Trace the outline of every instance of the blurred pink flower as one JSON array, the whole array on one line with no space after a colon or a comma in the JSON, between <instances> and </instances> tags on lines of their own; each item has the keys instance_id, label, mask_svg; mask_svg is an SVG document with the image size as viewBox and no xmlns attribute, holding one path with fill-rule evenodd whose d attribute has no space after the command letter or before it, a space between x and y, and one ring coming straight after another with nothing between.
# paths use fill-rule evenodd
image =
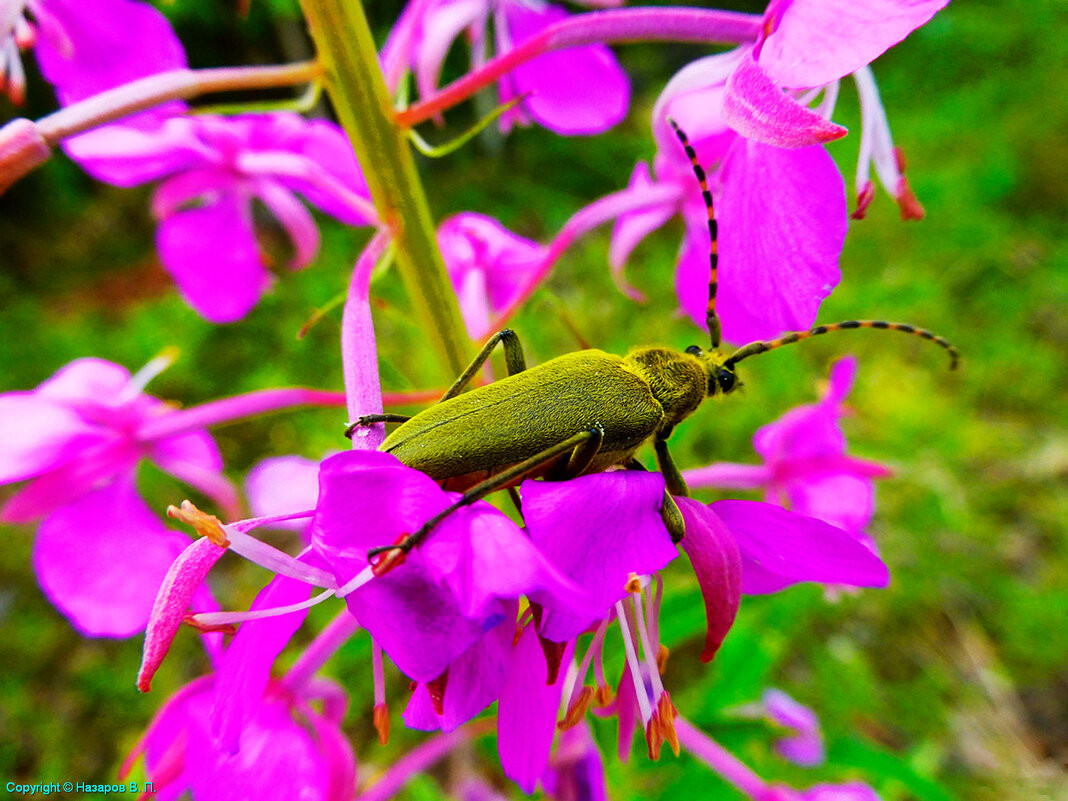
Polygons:
<instances>
[{"instance_id":1,"label":"blurred pink flower","mask_svg":"<svg viewBox=\"0 0 1068 801\"><path fill-rule=\"evenodd\" d=\"M483 64L489 56L488 27L492 16L495 53L505 53L551 24L567 17L567 12L552 3L528 3L521 0L412 0L403 12L383 50L382 59L388 83L395 89L405 68L413 70L421 97L429 97L437 88L442 66L454 40L465 31L471 44L473 69ZM562 135L589 135L603 132L624 119L629 103L629 80L608 47L597 43L543 54L513 69L498 82L500 103L523 97L519 106L503 115L500 125L505 132L514 124L528 125L535 122Z\"/></svg>"},{"instance_id":2,"label":"blurred pink flower","mask_svg":"<svg viewBox=\"0 0 1068 801\"><path fill-rule=\"evenodd\" d=\"M818 716L811 709L799 703L786 693L780 690L771 688L764 693L761 705L767 718L788 731L787 735L779 738L776 743L776 748L783 757L797 764L808 767L819 765L824 761L825 755Z\"/></svg>"},{"instance_id":3,"label":"blurred pink flower","mask_svg":"<svg viewBox=\"0 0 1068 801\"><path fill-rule=\"evenodd\" d=\"M323 211L351 225L374 224L377 219L351 145L340 128L331 122L305 119L294 113L279 113L226 117L208 115L157 117L153 126L107 125L66 141L68 154L94 178L123 187L163 179L153 195L152 208L160 223L156 237L162 265L170 272L188 303L207 319L220 324L245 317L272 281L255 234L252 201L261 201L287 233L293 248L290 268L304 268L317 256L320 232L312 215L297 198L297 193Z\"/></svg>"},{"instance_id":4,"label":"blurred pink flower","mask_svg":"<svg viewBox=\"0 0 1068 801\"><path fill-rule=\"evenodd\" d=\"M14 524L42 518L34 548L34 566L44 591L84 634L99 636L128 636L144 628L156 590L168 567L187 542L185 537L164 527L138 496L135 479L137 464L144 459L204 492L225 508L237 506L233 488L222 474L222 459L207 430L191 430L157 438L143 437L142 427L175 411L165 403L143 393L143 386L168 360L158 360L133 377L121 366L100 359L81 359L69 364L33 391L0 394L0 436L6 444L0 463L0 483L29 482L3 506L2 520Z\"/></svg>"},{"instance_id":5,"label":"blurred pink flower","mask_svg":"<svg viewBox=\"0 0 1068 801\"><path fill-rule=\"evenodd\" d=\"M149 75L186 66L184 51L164 16L146 3L123 0L5 0L0 6L0 89L15 102L22 102L25 90L25 77L19 54L20 49L34 48L42 73L54 85L61 104L66 105L112 87Z\"/></svg>"},{"instance_id":6,"label":"blurred pink flower","mask_svg":"<svg viewBox=\"0 0 1068 801\"><path fill-rule=\"evenodd\" d=\"M684 476L692 487L710 486L733 489L763 488L766 500L832 524L868 542L863 532L874 512L874 479L889 476L890 470L883 465L849 456L839 421L847 412L844 402L854 383L857 365L855 358L846 357L832 367L829 385L818 402L797 407L757 431L753 439L755 449L764 461L763 465L717 463L701 468L685 471Z\"/></svg>"}]
</instances>

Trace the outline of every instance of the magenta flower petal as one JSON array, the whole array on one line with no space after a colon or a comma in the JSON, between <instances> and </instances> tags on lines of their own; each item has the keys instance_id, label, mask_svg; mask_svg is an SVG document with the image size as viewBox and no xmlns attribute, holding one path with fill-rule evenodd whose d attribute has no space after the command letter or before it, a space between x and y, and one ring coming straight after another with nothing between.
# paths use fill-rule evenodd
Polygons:
<instances>
[{"instance_id":1,"label":"magenta flower petal","mask_svg":"<svg viewBox=\"0 0 1068 801\"><path fill-rule=\"evenodd\" d=\"M245 486L250 509L255 517L280 515L314 508L318 494L318 462L298 456L281 456L263 459L248 473ZM306 520L294 520L275 524L279 527L302 531L308 525Z\"/></svg>"},{"instance_id":2,"label":"magenta flower petal","mask_svg":"<svg viewBox=\"0 0 1068 801\"><path fill-rule=\"evenodd\" d=\"M235 754L240 746L241 733L255 714L269 680L272 664L306 618L307 609L284 615L244 622L228 648L217 672L212 718L212 728L218 748L228 754ZM276 576L256 597L249 610L288 606L307 600L311 589L308 584L283 576ZM299 558L314 563L314 556L306 552Z\"/></svg>"},{"instance_id":3,"label":"magenta flower petal","mask_svg":"<svg viewBox=\"0 0 1068 801\"><path fill-rule=\"evenodd\" d=\"M858 782L834 785L828 784L816 785L798 794L803 801L880 801L878 794L868 785Z\"/></svg>"},{"instance_id":4,"label":"magenta flower petal","mask_svg":"<svg viewBox=\"0 0 1068 801\"><path fill-rule=\"evenodd\" d=\"M826 119L817 112L801 104L785 93L763 70L760 63L752 56L743 59L727 81L727 89L723 102L723 116L729 126L748 139L783 148L798 148L829 142L847 135L847 129Z\"/></svg>"},{"instance_id":5,"label":"magenta flower petal","mask_svg":"<svg viewBox=\"0 0 1068 801\"><path fill-rule=\"evenodd\" d=\"M65 402L91 419L100 407L116 406L130 399L123 396L131 377L129 371L120 365L102 359L81 357L64 366L39 386L35 392L37 396L48 400Z\"/></svg>"},{"instance_id":6,"label":"magenta flower petal","mask_svg":"<svg viewBox=\"0 0 1068 801\"><path fill-rule=\"evenodd\" d=\"M746 140L743 145L732 150L724 167L724 185L720 208L720 267L719 308L725 339L736 342L772 338L785 330L805 329L813 325L821 300L831 293L840 276L838 261L847 228L845 185L831 157L820 147L786 150Z\"/></svg>"},{"instance_id":7,"label":"magenta flower petal","mask_svg":"<svg viewBox=\"0 0 1068 801\"><path fill-rule=\"evenodd\" d=\"M623 267L633 250L648 234L664 225L678 211L678 202L672 201L654 207L621 215L613 227L609 257L610 264L615 272L620 275ZM636 192L641 192L654 186L648 166L645 162L638 162L633 170L627 189Z\"/></svg>"},{"instance_id":8,"label":"magenta flower petal","mask_svg":"<svg viewBox=\"0 0 1068 801\"><path fill-rule=\"evenodd\" d=\"M498 698L508 679L512 660L512 646L516 631L517 604L513 604L514 614L506 614L504 620L476 642L449 665L442 704L442 715L435 712L425 684L420 684L404 714L405 721L408 727L426 730L439 729L448 733L481 712Z\"/></svg>"},{"instance_id":9,"label":"magenta flower petal","mask_svg":"<svg viewBox=\"0 0 1068 801\"><path fill-rule=\"evenodd\" d=\"M372 547L392 544L403 534L416 531L423 522L449 505L450 496L428 477L401 464L391 455L376 451L352 451L330 457L321 464L319 500L312 528L313 545L337 576L339 584L347 582L367 566L366 551ZM414 550L404 564L345 596L350 610L404 673L419 682L437 679L449 664L500 620L502 606L496 619L470 619L461 613L460 600L431 573L419 549Z\"/></svg>"},{"instance_id":10,"label":"magenta flower petal","mask_svg":"<svg viewBox=\"0 0 1068 801\"><path fill-rule=\"evenodd\" d=\"M0 442L5 443L0 453L0 483L16 482L35 476L61 463L75 450L108 438L106 433L87 423L69 406L43 398L36 392L13 392L0 395Z\"/></svg>"},{"instance_id":11,"label":"magenta flower petal","mask_svg":"<svg viewBox=\"0 0 1068 801\"><path fill-rule=\"evenodd\" d=\"M203 537L188 545L176 558L159 585L146 630L141 666L138 674L137 685L142 692L149 692L151 680L164 658L183 621L185 613L210 570L227 549Z\"/></svg>"},{"instance_id":12,"label":"magenta flower petal","mask_svg":"<svg viewBox=\"0 0 1068 801\"><path fill-rule=\"evenodd\" d=\"M412 54L412 65L420 97L428 97L437 90L444 60L456 39L467 28L483 28L491 5L485 0L443 0L425 5L422 20L418 23L419 39ZM414 2L407 5L406 12L413 6Z\"/></svg>"},{"instance_id":13,"label":"magenta flower petal","mask_svg":"<svg viewBox=\"0 0 1068 801\"><path fill-rule=\"evenodd\" d=\"M815 766L821 764L825 757L818 717L811 709L799 703L783 691L775 689L767 689L762 700L766 713L771 720L793 732L789 736L778 739L775 747L786 759L803 766Z\"/></svg>"},{"instance_id":14,"label":"magenta flower petal","mask_svg":"<svg viewBox=\"0 0 1068 801\"><path fill-rule=\"evenodd\" d=\"M848 532L818 520L800 515L770 504L750 501L718 501L710 507L727 526L737 542L743 565L742 592L748 594L766 594L805 581L861 587L885 587L889 582L889 571L878 557Z\"/></svg>"},{"instance_id":15,"label":"magenta flower petal","mask_svg":"<svg viewBox=\"0 0 1068 801\"><path fill-rule=\"evenodd\" d=\"M526 481L521 488L524 516L531 539L553 564L594 598L594 608L607 612L613 604L627 594L626 585L631 574L645 575L660 569L678 555L660 515L664 489L663 477L659 473L615 472L589 474L561 483ZM550 601L542 605L545 611L539 631L547 639L558 642L569 641L595 620L596 616Z\"/></svg>"},{"instance_id":16,"label":"magenta flower petal","mask_svg":"<svg viewBox=\"0 0 1068 801\"><path fill-rule=\"evenodd\" d=\"M549 765L542 777L542 785L547 797L563 801L609 801L603 759L586 722L561 731L555 750L551 756Z\"/></svg>"},{"instance_id":17,"label":"magenta flower petal","mask_svg":"<svg viewBox=\"0 0 1068 801\"><path fill-rule=\"evenodd\" d=\"M196 122L193 118L176 117L144 124L140 127L128 124L128 120L98 128L64 141L64 150L86 172L95 179L118 186L129 187L152 181L182 170L189 170L206 164L210 151L196 139Z\"/></svg>"},{"instance_id":18,"label":"magenta flower petal","mask_svg":"<svg viewBox=\"0 0 1068 801\"><path fill-rule=\"evenodd\" d=\"M759 58L761 64L776 83L793 88L803 88L820 86L854 72L869 63L930 20L950 0L796 0L780 4L781 14L773 31L763 42Z\"/></svg>"},{"instance_id":19,"label":"magenta flower petal","mask_svg":"<svg viewBox=\"0 0 1068 801\"><path fill-rule=\"evenodd\" d=\"M566 671L560 671L555 684L549 684L546 660L533 626L527 626L513 650L510 672L498 704L498 747L501 765L506 775L518 784L525 793L531 793L548 765L562 689ZM564 663L569 662L570 656L565 654Z\"/></svg>"},{"instance_id":20,"label":"magenta flower petal","mask_svg":"<svg viewBox=\"0 0 1068 801\"><path fill-rule=\"evenodd\" d=\"M164 71L185 68L187 64L183 48L164 15L145 3L128 0L47 0L47 11L60 25L70 48L68 53L62 43L48 36L39 37L35 50L42 73L54 85L61 104L65 105L142 77Z\"/></svg>"},{"instance_id":21,"label":"magenta flower petal","mask_svg":"<svg viewBox=\"0 0 1068 801\"><path fill-rule=\"evenodd\" d=\"M311 213L296 197L290 190L271 180L265 180L256 182L255 194L271 212L287 233L294 250L289 266L292 269L301 269L309 265L317 255L320 245L320 235L318 227Z\"/></svg>"},{"instance_id":22,"label":"magenta flower petal","mask_svg":"<svg viewBox=\"0 0 1068 801\"><path fill-rule=\"evenodd\" d=\"M511 304L521 293L531 273L538 268L547 250L537 243L513 233L491 217L473 213L461 213L448 218L439 226L437 237L451 280L458 296L465 323L471 336L477 339L489 334L491 318Z\"/></svg>"},{"instance_id":23,"label":"magenta flower petal","mask_svg":"<svg viewBox=\"0 0 1068 801\"><path fill-rule=\"evenodd\" d=\"M846 531L854 533L860 533L871 521L875 509L874 488L871 478L845 474L809 477L806 481L793 482L787 490L790 508L802 514L822 520Z\"/></svg>"},{"instance_id":24,"label":"magenta flower petal","mask_svg":"<svg viewBox=\"0 0 1068 801\"><path fill-rule=\"evenodd\" d=\"M128 637L144 629L159 586L168 569L188 540L182 535L163 526L136 493L131 474L56 510L40 524L34 545L33 562L40 586L52 603L86 636Z\"/></svg>"},{"instance_id":25,"label":"magenta flower petal","mask_svg":"<svg viewBox=\"0 0 1068 801\"><path fill-rule=\"evenodd\" d=\"M523 108L541 125L563 135L592 135L608 130L623 119L628 109L630 92L629 80L608 47L594 44L546 53L515 68L509 78L513 91L508 95L515 96L532 93L523 103ZM507 2L498 9L498 25L502 17L512 44L519 44L545 27L568 16L562 9L551 5L533 7L517 2Z\"/></svg>"},{"instance_id":26,"label":"magenta flower petal","mask_svg":"<svg viewBox=\"0 0 1068 801\"><path fill-rule=\"evenodd\" d=\"M681 544L692 562L706 607L707 629L705 647L701 657L705 663L712 660L734 622L741 599L742 583L742 564L739 549L730 530L706 505L689 498L680 497L676 500L685 520L686 532Z\"/></svg>"},{"instance_id":27,"label":"magenta flower petal","mask_svg":"<svg viewBox=\"0 0 1068 801\"><path fill-rule=\"evenodd\" d=\"M233 193L217 197L212 204L177 212L161 222L157 234L157 243L162 263L175 280L182 295L195 310L211 322L222 323L238 320L247 314L270 284L270 277L264 266L252 226L251 211L246 202Z\"/></svg>"},{"instance_id":28,"label":"magenta flower petal","mask_svg":"<svg viewBox=\"0 0 1068 801\"><path fill-rule=\"evenodd\" d=\"M710 486L734 489L752 489L763 487L771 478L771 471L765 465L749 465L730 463L715 463L705 467L683 471L683 476L689 486L693 488Z\"/></svg>"}]
</instances>

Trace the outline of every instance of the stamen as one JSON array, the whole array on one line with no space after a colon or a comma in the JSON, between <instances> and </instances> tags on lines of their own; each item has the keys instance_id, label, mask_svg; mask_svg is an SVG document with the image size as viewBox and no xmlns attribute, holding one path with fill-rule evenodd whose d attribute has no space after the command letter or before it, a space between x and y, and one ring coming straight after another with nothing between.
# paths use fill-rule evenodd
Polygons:
<instances>
[{"instance_id":1,"label":"stamen","mask_svg":"<svg viewBox=\"0 0 1068 801\"><path fill-rule=\"evenodd\" d=\"M636 653L632 635L622 601L615 602L615 608L623 639L628 670L634 683L636 699L638 704L643 724L647 726L653 714L638 659Z\"/></svg>"},{"instance_id":2,"label":"stamen","mask_svg":"<svg viewBox=\"0 0 1068 801\"><path fill-rule=\"evenodd\" d=\"M167 516L185 523L193 527L200 535L205 537L219 547L226 548L230 547L230 542L226 536L223 525L217 517L201 511L189 500L183 500L180 507L169 505L166 510Z\"/></svg>"},{"instance_id":3,"label":"stamen","mask_svg":"<svg viewBox=\"0 0 1068 801\"><path fill-rule=\"evenodd\" d=\"M119 396L118 403L124 403L128 402L142 393L150 381L172 365L180 357L180 349L174 346L170 346L165 348L155 357L148 362L136 373L131 377Z\"/></svg>"},{"instance_id":4,"label":"stamen","mask_svg":"<svg viewBox=\"0 0 1068 801\"><path fill-rule=\"evenodd\" d=\"M238 612L222 612L198 613L193 615L189 618L191 623L198 628L206 627L210 628L245 622L251 620L264 619L283 615L309 608L322 602L336 594L334 590L327 589L306 601L279 607L274 607Z\"/></svg>"},{"instance_id":5,"label":"stamen","mask_svg":"<svg viewBox=\"0 0 1068 801\"><path fill-rule=\"evenodd\" d=\"M632 600L635 606L636 614L636 620L645 663L654 692L653 699L658 702L661 696L665 691L659 671L655 655L657 651L651 645L645 621L641 593L640 592L632 594Z\"/></svg>"},{"instance_id":6,"label":"stamen","mask_svg":"<svg viewBox=\"0 0 1068 801\"><path fill-rule=\"evenodd\" d=\"M330 589L337 589L337 581L333 574L310 565L248 534L233 526L226 526L225 530L229 536L231 551L275 573L309 584Z\"/></svg>"},{"instance_id":7,"label":"stamen","mask_svg":"<svg viewBox=\"0 0 1068 801\"><path fill-rule=\"evenodd\" d=\"M343 598L366 584L376 577L373 566L368 565L348 582L337 588L336 593L337 597Z\"/></svg>"}]
</instances>

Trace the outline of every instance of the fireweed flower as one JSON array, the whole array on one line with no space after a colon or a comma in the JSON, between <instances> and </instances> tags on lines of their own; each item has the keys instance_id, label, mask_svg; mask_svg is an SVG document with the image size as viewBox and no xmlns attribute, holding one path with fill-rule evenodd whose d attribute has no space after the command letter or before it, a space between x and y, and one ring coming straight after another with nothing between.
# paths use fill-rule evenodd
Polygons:
<instances>
[{"instance_id":1,"label":"fireweed flower","mask_svg":"<svg viewBox=\"0 0 1068 801\"><path fill-rule=\"evenodd\" d=\"M123 187L163 179L153 195L152 209L159 222L157 244L161 259L186 301L206 319L220 324L245 317L272 282L257 240L253 219L253 200L263 204L287 233L294 251L289 265L293 270L309 265L319 248L319 230L310 212L297 198L297 193L323 211L351 225L371 224L377 220L352 148L340 128L326 121L310 121L290 112L229 117L207 115L160 118L156 127L145 129L118 124L106 126L70 139L65 145L70 156L94 178Z\"/></svg>"},{"instance_id":2,"label":"fireweed flower","mask_svg":"<svg viewBox=\"0 0 1068 801\"><path fill-rule=\"evenodd\" d=\"M150 440L141 434L143 427L174 411L166 403L143 393L143 387L170 359L159 358L134 377L119 365L97 359L82 359L67 365L33 391L0 394L0 425L5 443L0 483L29 482L2 507L3 522L23 523L42 518L34 548L34 567L46 595L85 634L99 636L128 636L142 629L163 573L187 542L183 536L162 526L136 492L135 476L138 463L144 458L213 498L224 508L236 508L235 490L221 474L222 461L211 435L201 428Z\"/></svg>"},{"instance_id":3,"label":"fireweed flower","mask_svg":"<svg viewBox=\"0 0 1068 801\"><path fill-rule=\"evenodd\" d=\"M684 476L691 487L712 486L733 489L763 489L768 502L777 503L805 515L823 520L866 540L863 530L870 522L874 509L874 479L889 476L888 467L847 455L847 442L838 422L847 412L844 402L854 383L857 364L854 358L846 357L832 367L828 388L817 403L797 407L757 431L753 438L754 448L764 461L763 465L718 463L685 472Z\"/></svg>"},{"instance_id":4,"label":"fireweed flower","mask_svg":"<svg viewBox=\"0 0 1068 801\"><path fill-rule=\"evenodd\" d=\"M437 87L444 59L456 37L465 31L471 45L473 69L483 64L489 55L487 30L492 16L495 41L492 49L502 54L547 26L569 16L562 8L547 2L528 3L521 0L412 0L402 13L383 50L382 59L388 84L395 90L405 69L412 69L421 96L430 96ZM624 119L629 103L629 80L609 49L598 43L547 53L515 68L498 82L500 103L523 97L521 104L501 117L500 125L506 133L513 124L528 125L535 122L561 135L585 135L601 133Z\"/></svg>"},{"instance_id":5,"label":"fireweed flower","mask_svg":"<svg viewBox=\"0 0 1068 801\"><path fill-rule=\"evenodd\" d=\"M704 327L709 267L705 214L689 164L666 120L673 117L687 133L709 175L719 225L719 310L725 338L735 342L772 337L784 330L807 328L814 322L820 303L839 281L838 258L847 227L843 179L821 144L844 135L846 130L830 122L841 76L855 74L862 105L861 155L857 173L858 209L854 216L862 216L873 192L868 176L871 163L909 218L923 216L903 176L868 63L931 18L946 0L918 3L876 1L847 4L826 0L773 1L765 15L764 34L757 44L692 62L671 80L653 108L653 132L659 146L652 173L644 163L636 166L629 189L639 201L653 190L675 189L653 207L620 217L613 235L611 262L618 272L639 240L679 212L686 222L686 233L679 259L676 287L682 309ZM816 109L806 105L822 96Z\"/></svg>"},{"instance_id":6,"label":"fireweed flower","mask_svg":"<svg viewBox=\"0 0 1068 801\"><path fill-rule=\"evenodd\" d=\"M776 748L784 758L803 766L813 766L821 764L825 757L819 721L815 713L809 708L799 703L783 691L772 688L765 692L761 704L768 719L789 731L790 735L780 738L776 743Z\"/></svg>"},{"instance_id":7,"label":"fireweed flower","mask_svg":"<svg viewBox=\"0 0 1068 801\"><path fill-rule=\"evenodd\" d=\"M184 52L165 17L146 3L127 0L3 0L0 4L0 87L16 104L23 100L25 89L25 77L19 51L33 47L45 78L54 85L60 102L65 105L109 88L158 72L186 67Z\"/></svg>"},{"instance_id":8,"label":"fireweed flower","mask_svg":"<svg viewBox=\"0 0 1068 801\"><path fill-rule=\"evenodd\" d=\"M537 243L514 234L492 218L477 213L461 213L446 219L438 228L437 239L459 302L462 314L470 336L477 340L489 335L495 329L494 318L518 300L530 278L547 254L547 249Z\"/></svg>"}]
</instances>

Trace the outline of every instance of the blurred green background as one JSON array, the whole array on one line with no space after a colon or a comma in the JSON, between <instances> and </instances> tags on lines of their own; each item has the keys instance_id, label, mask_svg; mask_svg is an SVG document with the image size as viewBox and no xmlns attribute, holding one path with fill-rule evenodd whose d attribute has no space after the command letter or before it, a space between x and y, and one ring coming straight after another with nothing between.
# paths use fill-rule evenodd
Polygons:
<instances>
[{"instance_id":1,"label":"blurred green background","mask_svg":"<svg viewBox=\"0 0 1068 801\"><path fill-rule=\"evenodd\" d=\"M881 191L865 221L852 224L842 259L843 282L821 311L821 321L867 316L910 321L948 336L965 354L961 372L946 372L944 354L917 340L862 332L825 338L746 362L746 392L701 409L671 440L677 461L686 468L717 460L752 461L751 433L795 404L811 401L833 358L848 351L861 360L846 431L856 455L891 464L897 475L879 484L877 515L870 529L894 575L891 588L828 600L816 586L743 601L740 620L713 665L699 664L704 612L687 564L672 566L661 626L672 655L666 682L680 710L766 777L799 786L857 779L871 783L886 800L1068 798L1068 538L1068 428L1063 410L1068 315L1068 108L1064 78L1068 55L1068 7L1060 0L957 2L874 65L896 140L908 155L910 180L928 215L922 222L901 223L894 203ZM297 384L341 388L337 309L299 340L294 335L312 312L341 292L367 234L321 218L325 244L315 265L297 275L280 270L277 286L244 322L209 326L180 301L155 256L147 187L124 191L93 182L60 155L0 198L0 391L32 388L73 358L99 355L135 370L166 346L178 345L183 357L149 386L152 394L188 405L262 387ZM133 689L141 641L83 641L41 595L29 567L33 527L5 527L0 572L0 772L5 781L108 781L163 698L207 667L193 636L185 631L148 697ZM565 139L537 128L482 138L446 160L421 163L435 216L469 209L491 214L522 235L544 241L579 207L625 184L635 161L653 156L647 123L654 98L672 72L707 51L697 47L640 45L616 48L633 79L635 97L627 122L602 137ZM687 345L702 337L674 312L673 267L681 224L652 236L634 255L628 276L651 300L639 307L615 292L606 269L607 230L587 238L563 258L549 283L514 321L533 364L578 347L560 324L562 309L593 345L620 353L637 344ZM195 67L306 58L309 46L292 2L255 0L247 20L233 14L233 2L165 5ZM314 458L343 447L341 411L290 412L214 431L234 480L264 456L296 452ZM396 273L387 271L374 285L384 388L397 390L444 386L449 379L411 319ZM771 751L768 730L729 714L770 685L781 687L820 713L829 747L829 764L814 771L788 766ZM741 797L686 754L649 764L639 743L627 766L607 757L611 796L616 799ZM365 781L424 736L395 728L388 748L372 735L369 647L357 637L328 667L353 695L347 722ZM226 608L244 608L266 576L235 558L223 561L213 579ZM158 510L187 496L187 490L146 466L140 473L142 492ZM41 116L52 108L49 88L32 74L28 109L0 105L0 116ZM408 786L406 799L439 799L450 778L446 767ZM851 187L857 133L830 147ZM399 7L372 1L367 11L381 42ZM855 93L845 84L836 119L859 132ZM388 674L394 716L402 710L408 683L394 671ZM611 755L615 724L596 724L597 737ZM316 609L298 640L327 620L334 610ZM265 245L284 260L283 238L268 233ZM463 108L448 116L458 130L473 116ZM492 773L492 740L476 747ZM448 65L456 75L466 57L457 48ZM730 6L759 13L759 3Z\"/></svg>"}]
</instances>

